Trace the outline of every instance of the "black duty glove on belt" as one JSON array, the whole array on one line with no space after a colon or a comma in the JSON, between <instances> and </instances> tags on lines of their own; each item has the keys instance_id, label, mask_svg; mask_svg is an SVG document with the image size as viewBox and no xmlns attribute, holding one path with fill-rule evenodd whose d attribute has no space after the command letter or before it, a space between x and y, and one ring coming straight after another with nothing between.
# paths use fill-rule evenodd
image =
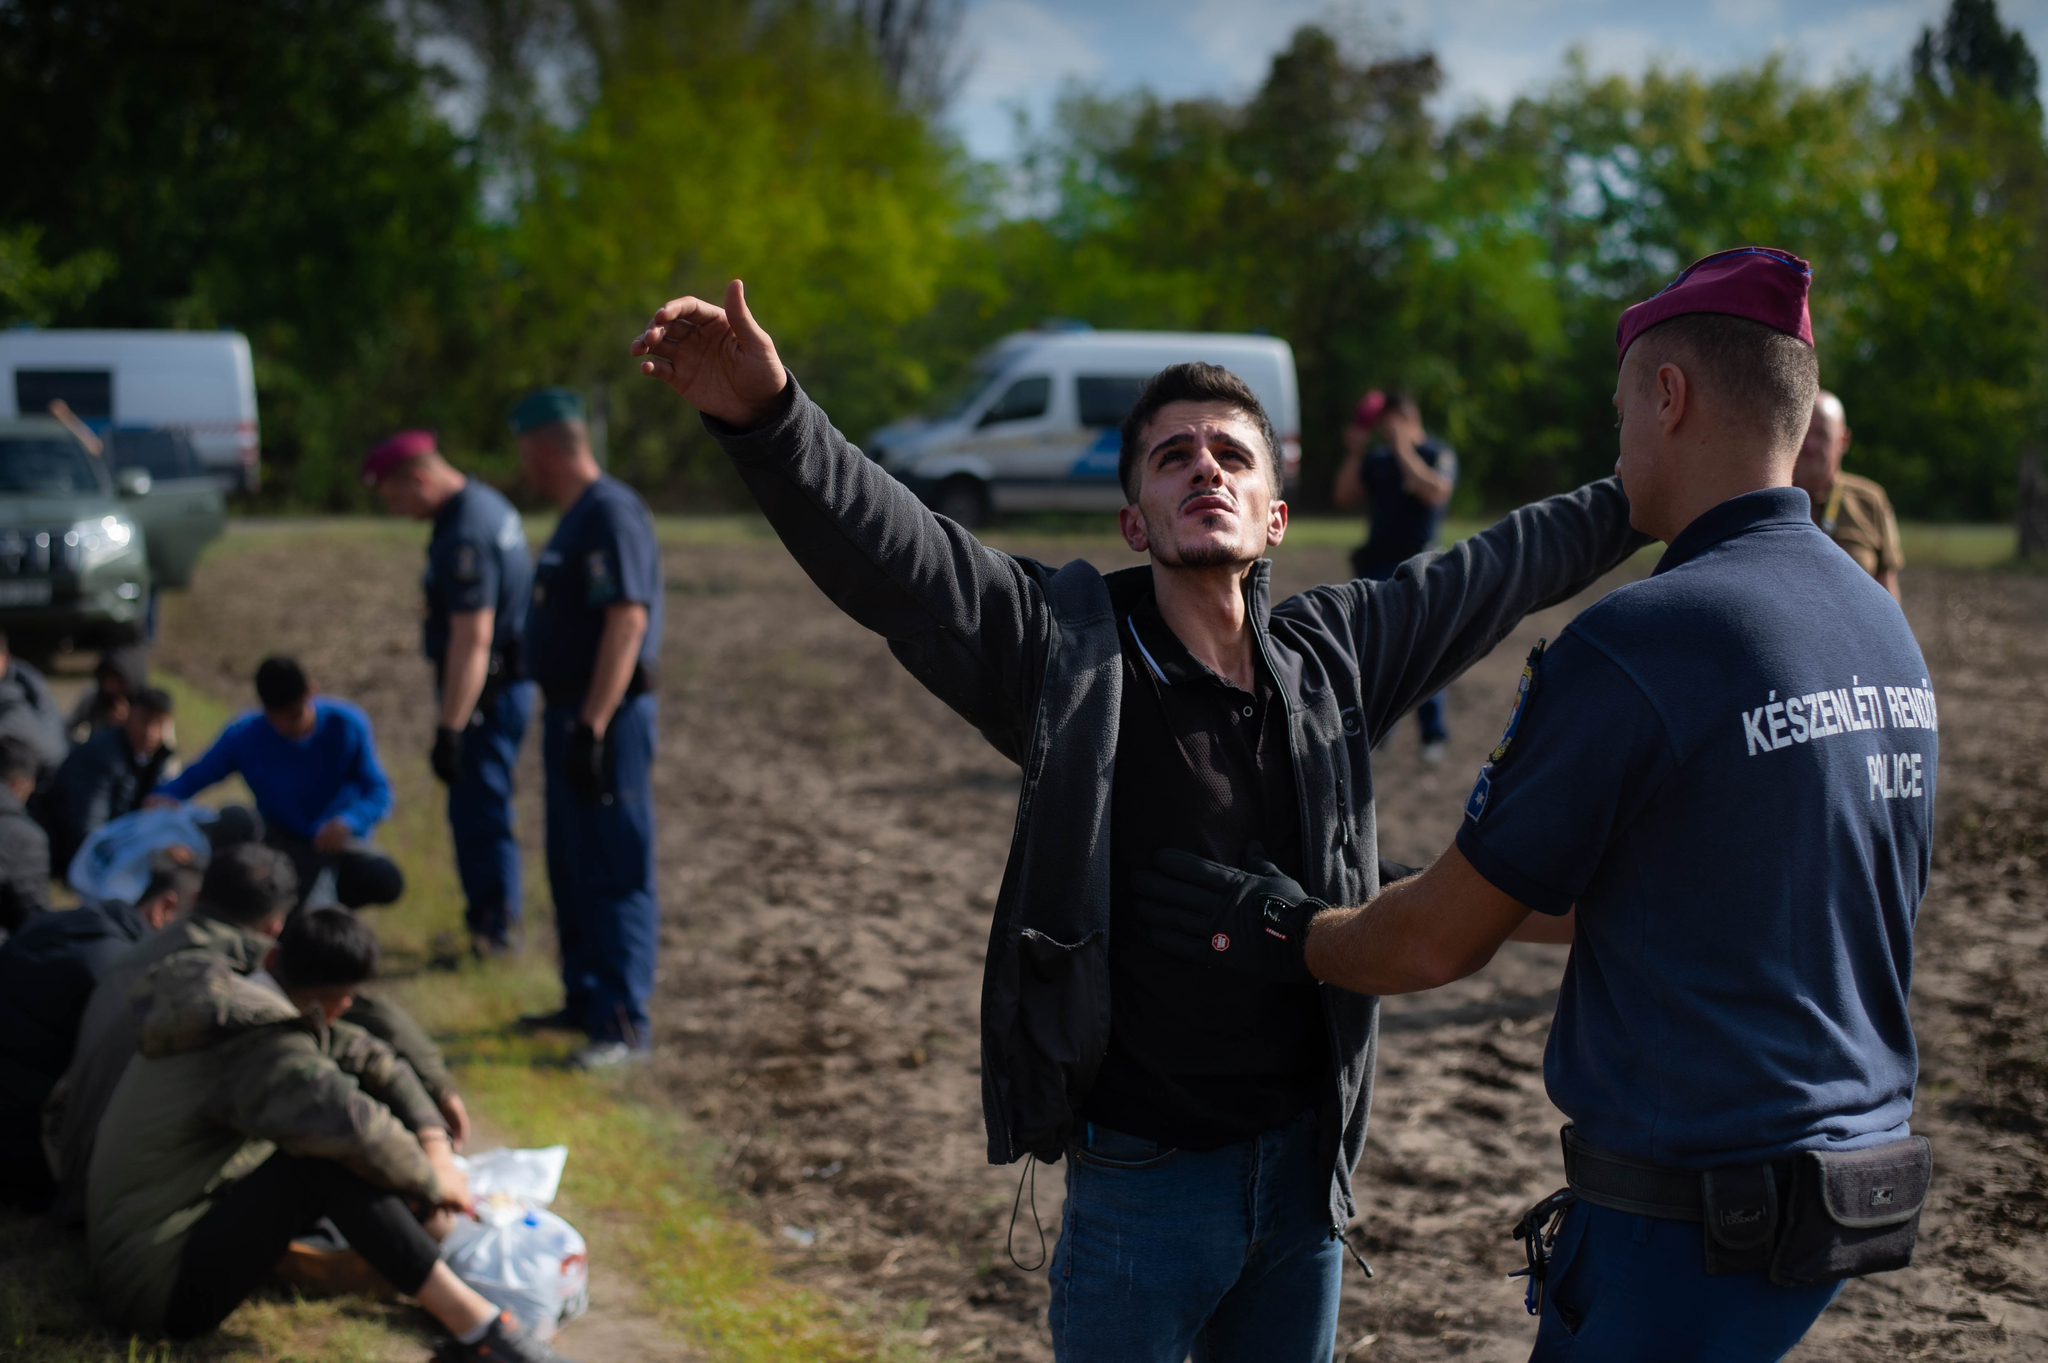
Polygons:
<instances>
[{"instance_id":1,"label":"black duty glove on belt","mask_svg":"<svg viewBox=\"0 0 2048 1363\"><path fill-rule=\"evenodd\" d=\"M578 722L571 732L566 752L564 777L571 790L586 799L597 800L609 793L609 775L606 743L588 723Z\"/></svg>"},{"instance_id":2,"label":"black duty glove on belt","mask_svg":"<svg viewBox=\"0 0 2048 1363\"><path fill-rule=\"evenodd\" d=\"M1298 883L1267 860L1256 842L1246 851L1246 869L1236 869L1176 849L1155 854L1153 870L1140 869L1133 874L1136 916L1152 942L1169 954L1191 961L1225 966L1255 977L1283 983L1312 983L1314 978L1305 965L1304 950L1309 921L1328 905L1308 895Z\"/></svg>"},{"instance_id":3,"label":"black duty glove on belt","mask_svg":"<svg viewBox=\"0 0 2048 1363\"><path fill-rule=\"evenodd\" d=\"M443 726L437 727L430 756L430 762L435 775L446 784L453 785L460 775L460 731Z\"/></svg>"}]
</instances>

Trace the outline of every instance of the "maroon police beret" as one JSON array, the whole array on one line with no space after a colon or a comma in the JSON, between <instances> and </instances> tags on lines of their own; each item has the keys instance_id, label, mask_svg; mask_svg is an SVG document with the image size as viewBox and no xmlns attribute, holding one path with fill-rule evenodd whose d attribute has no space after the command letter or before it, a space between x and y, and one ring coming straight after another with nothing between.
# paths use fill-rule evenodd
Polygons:
<instances>
[{"instance_id":1,"label":"maroon police beret","mask_svg":"<svg viewBox=\"0 0 2048 1363\"><path fill-rule=\"evenodd\" d=\"M1750 319L1795 337L1812 347L1813 341L1808 303L1812 272L1808 262L1780 249L1748 247L1714 253L1694 263L1656 295L1623 311L1617 327L1617 367L1632 343L1645 330L1672 317L1695 313L1723 313Z\"/></svg>"},{"instance_id":2,"label":"maroon police beret","mask_svg":"<svg viewBox=\"0 0 2048 1363\"><path fill-rule=\"evenodd\" d=\"M397 432L373 448L363 460L360 477L367 486L374 487L386 475L398 467L416 458L436 452L435 436L431 431L414 429Z\"/></svg>"}]
</instances>

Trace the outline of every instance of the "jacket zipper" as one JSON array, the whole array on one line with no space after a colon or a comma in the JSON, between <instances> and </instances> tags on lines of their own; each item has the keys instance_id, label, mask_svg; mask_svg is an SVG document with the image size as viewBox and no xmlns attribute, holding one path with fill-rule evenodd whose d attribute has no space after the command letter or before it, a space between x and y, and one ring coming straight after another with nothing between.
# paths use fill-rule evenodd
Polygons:
<instances>
[{"instance_id":1,"label":"jacket zipper","mask_svg":"<svg viewBox=\"0 0 2048 1363\"><path fill-rule=\"evenodd\" d=\"M1255 642L1287 716L1288 745L1296 782L1298 807L1305 832L1313 826L1309 811L1305 777L1295 737L1295 708L1293 700L1272 662L1267 642L1265 613L1257 608L1260 603L1255 599L1249 614ZM1335 1091L1332 1107L1337 1119L1342 1120L1342 1095L1337 1073L1340 1038L1329 1004L1329 986L1317 981L1318 997L1325 1025L1329 1068L1325 1079ZM1343 801L1343 785L1341 776L1336 779L1342 844L1351 845L1350 823ZM1266 594L1270 569L1262 565L1257 570L1260 579L1255 583L1261 596ZM1350 1247L1340 1224L1332 1224L1333 1235ZM1342 1159L1343 1131L1335 1132L1337 1159ZM1334 1166L1326 1177L1335 1179L1338 1171ZM1360 1259L1368 1277L1372 1276L1370 1268Z\"/></svg>"}]
</instances>

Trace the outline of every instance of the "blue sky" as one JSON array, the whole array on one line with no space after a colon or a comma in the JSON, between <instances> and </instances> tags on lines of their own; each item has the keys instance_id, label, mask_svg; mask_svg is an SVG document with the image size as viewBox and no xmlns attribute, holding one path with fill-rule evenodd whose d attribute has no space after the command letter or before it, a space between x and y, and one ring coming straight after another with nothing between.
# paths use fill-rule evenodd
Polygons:
<instances>
[{"instance_id":1,"label":"blue sky","mask_svg":"<svg viewBox=\"0 0 2048 1363\"><path fill-rule=\"evenodd\" d=\"M1064 83L1072 80L1109 93L1145 86L1168 96L1214 93L1237 97L1256 87L1272 55L1303 22L1320 21L1366 42L1435 50L1446 71L1448 105L1502 105L1516 94L1547 83L1572 45L1583 46L1595 70L1637 72L1653 60L1707 70L1727 68L1781 49L1813 78L1857 67L1883 72L1901 67L1921 27L1940 22L1948 0L1690 0L1682 4L1613 0L1257 0L969 0L963 43L973 67L948 116L974 154L999 158L1012 149L1016 108L1042 121ZM2023 30L2038 56L2048 57L2048 0L2001 0L2002 18Z\"/></svg>"}]
</instances>

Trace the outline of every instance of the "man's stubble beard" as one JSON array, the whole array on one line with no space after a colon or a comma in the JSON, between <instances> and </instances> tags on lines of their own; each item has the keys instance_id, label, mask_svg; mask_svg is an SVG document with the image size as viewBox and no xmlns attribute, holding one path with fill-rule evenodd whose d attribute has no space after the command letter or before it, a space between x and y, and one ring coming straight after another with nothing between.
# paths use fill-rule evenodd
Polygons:
<instances>
[{"instance_id":1,"label":"man's stubble beard","mask_svg":"<svg viewBox=\"0 0 2048 1363\"><path fill-rule=\"evenodd\" d=\"M1144 521L1152 556L1161 566L1179 569L1211 569L1243 566L1253 560L1237 549L1222 545L1208 544L1186 552L1166 539L1155 534L1149 517L1140 507L1140 515Z\"/></svg>"}]
</instances>

